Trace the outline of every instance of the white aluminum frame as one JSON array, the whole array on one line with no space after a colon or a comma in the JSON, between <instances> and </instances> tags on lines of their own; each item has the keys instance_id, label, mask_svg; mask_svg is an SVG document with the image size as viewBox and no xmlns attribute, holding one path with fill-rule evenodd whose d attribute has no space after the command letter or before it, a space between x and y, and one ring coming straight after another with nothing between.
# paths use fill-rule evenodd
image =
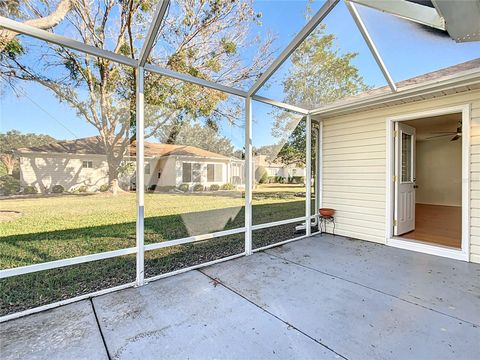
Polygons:
<instances>
[{"instance_id":1,"label":"white aluminum frame","mask_svg":"<svg viewBox=\"0 0 480 360\"><path fill-rule=\"evenodd\" d=\"M154 44L155 40L168 8L170 4L170 0L161 0L153 17L153 21L150 27L148 32L144 43L140 53L139 60L139 67L144 67L147 61L147 59L151 51Z\"/></svg>"},{"instance_id":2,"label":"white aluminum frame","mask_svg":"<svg viewBox=\"0 0 480 360\"><path fill-rule=\"evenodd\" d=\"M302 43L330 12L337 4L341 0L327 0L323 6L320 9L294 38L282 52L273 62L270 66L257 80L248 92L249 97L256 94L256 93L274 73Z\"/></svg>"},{"instance_id":3,"label":"white aluminum frame","mask_svg":"<svg viewBox=\"0 0 480 360\"><path fill-rule=\"evenodd\" d=\"M30 36L51 43L73 49L85 53L110 60L118 63L136 68L138 65L138 61L129 57L96 47L88 45L84 43L56 34L28 25L0 16L0 27L2 27L13 32Z\"/></svg>"},{"instance_id":4,"label":"white aluminum frame","mask_svg":"<svg viewBox=\"0 0 480 360\"><path fill-rule=\"evenodd\" d=\"M253 154L252 131L252 98L247 96L245 99L245 160L246 164L245 169L245 251L246 255L251 255L253 246L252 233L252 213L253 169Z\"/></svg>"},{"instance_id":5,"label":"white aluminum frame","mask_svg":"<svg viewBox=\"0 0 480 360\"><path fill-rule=\"evenodd\" d=\"M144 284L144 207L144 170L145 166L144 157L144 68L139 66L136 70L136 145L136 186L137 208L136 233L136 285L140 286Z\"/></svg>"},{"instance_id":6,"label":"white aluminum frame","mask_svg":"<svg viewBox=\"0 0 480 360\"><path fill-rule=\"evenodd\" d=\"M136 122L137 130L136 139L137 143L136 166L143 171L137 171L137 203L136 246L128 248L3 270L0 271L0 278L4 278L67 266L132 254L136 254L136 281L130 283L32 309L0 318L0 322L90 297L133 286L141 286L147 282L216 263L284 244L316 234L311 232L310 226L306 226L305 235L256 249L252 248L252 231L297 222L310 223L312 219L317 219L319 215L311 215L311 116L315 111L284 103L255 94L305 39L332 10L340 0L328 0L257 80L248 91L191 76L167 69L147 62L171 0L162 0L157 9L138 58L132 58L82 43L78 41L24 24L4 17L0 17L0 27L22 34L88 54L107 59L136 69ZM245 227L178 239L154 244L144 245L144 93L143 95L145 71L156 73L164 76L210 88L245 99L245 169L246 173L245 206ZM305 216L262 224L252 225L252 214L253 161L252 154L252 104L253 100L298 113L306 116L307 126L307 144L306 209ZM243 253L145 279L144 272L144 255L146 251L195 242L240 233L245 233L245 249ZM393 91L394 84L359 16L354 16L361 32ZM322 187L321 166L317 166L318 202L321 206ZM319 135L320 139L318 152L319 164L322 160L322 123L320 120Z\"/></svg>"},{"instance_id":7,"label":"white aluminum frame","mask_svg":"<svg viewBox=\"0 0 480 360\"><path fill-rule=\"evenodd\" d=\"M311 168L312 170L311 161L312 156L311 149L311 142L312 144L311 133L312 123L310 113L306 117L306 175L305 179L306 183L306 204L305 209L306 213L305 217L306 217L305 225L306 231L306 235L307 237L311 235L311 222L310 218L311 214Z\"/></svg>"},{"instance_id":8,"label":"white aluminum frame","mask_svg":"<svg viewBox=\"0 0 480 360\"><path fill-rule=\"evenodd\" d=\"M366 43L375 60L388 84L392 91L392 92L396 92L397 90L395 83L392 78L389 72L368 31L354 3L348 0L344 1L355 23Z\"/></svg>"}]
</instances>

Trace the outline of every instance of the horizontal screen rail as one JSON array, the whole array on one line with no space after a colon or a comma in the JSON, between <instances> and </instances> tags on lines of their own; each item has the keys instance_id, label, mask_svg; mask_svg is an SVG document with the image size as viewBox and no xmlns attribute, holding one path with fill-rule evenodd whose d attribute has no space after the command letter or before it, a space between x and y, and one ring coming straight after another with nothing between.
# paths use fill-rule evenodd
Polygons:
<instances>
[{"instance_id":1,"label":"horizontal screen rail","mask_svg":"<svg viewBox=\"0 0 480 360\"><path fill-rule=\"evenodd\" d=\"M145 279L146 283L181 274L190 271L198 269L209 266L223 262L239 258L245 256L245 252L221 258L203 263L202 263L185 268L180 269L170 272L162 274L147 278Z\"/></svg>"},{"instance_id":2,"label":"horizontal screen rail","mask_svg":"<svg viewBox=\"0 0 480 360\"><path fill-rule=\"evenodd\" d=\"M162 242L151 244L145 245L145 251L149 251L164 248L183 244L192 243L205 240L231 235L237 234L245 232L245 227L235 229L216 232L215 233L205 234L183 238Z\"/></svg>"},{"instance_id":3,"label":"horizontal screen rail","mask_svg":"<svg viewBox=\"0 0 480 360\"><path fill-rule=\"evenodd\" d=\"M79 264L100 260L112 258L136 253L136 247L122 249L81 256L65 259L35 264L3 270L0 271L0 279L41 271L64 267Z\"/></svg>"},{"instance_id":4,"label":"horizontal screen rail","mask_svg":"<svg viewBox=\"0 0 480 360\"><path fill-rule=\"evenodd\" d=\"M252 231L268 228L298 222L304 222L306 221L306 217L297 217L299 218L295 218L284 220L267 223L254 225L252 227Z\"/></svg>"}]
</instances>

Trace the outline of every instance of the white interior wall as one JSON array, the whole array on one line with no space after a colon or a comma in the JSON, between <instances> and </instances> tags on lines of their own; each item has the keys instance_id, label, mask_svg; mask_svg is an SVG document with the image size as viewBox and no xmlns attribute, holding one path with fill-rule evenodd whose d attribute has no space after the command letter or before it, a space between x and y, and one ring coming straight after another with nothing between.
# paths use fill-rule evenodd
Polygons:
<instances>
[{"instance_id":1,"label":"white interior wall","mask_svg":"<svg viewBox=\"0 0 480 360\"><path fill-rule=\"evenodd\" d=\"M429 140L417 141L416 146L416 182L418 186L416 193L416 203L421 204L453 206L461 206L461 196L462 170L461 166L462 146L461 140L451 142L449 136L434 140Z\"/></svg>"}]
</instances>

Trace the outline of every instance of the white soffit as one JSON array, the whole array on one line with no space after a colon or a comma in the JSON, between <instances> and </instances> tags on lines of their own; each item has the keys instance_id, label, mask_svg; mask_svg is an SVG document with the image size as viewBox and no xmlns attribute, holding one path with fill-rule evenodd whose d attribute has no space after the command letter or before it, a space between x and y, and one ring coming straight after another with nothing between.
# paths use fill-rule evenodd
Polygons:
<instances>
[{"instance_id":1,"label":"white soffit","mask_svg":"<svg viewBox=\"0 0 480 360\"><path fill-rule=\"evenodd\" d=\"M480 41L480 0L351 0L351 1L386 13L448 32L449 36L457 42Z\"/></svg>"},{"instance_id":2,"label":"white soffit","mask_svg":"<svg viewBox=\"0 0 480 360\"><path fill-rule=\"evenodd\" d=\"M443 0L432 0L433 4L445 21L446 25L446 29L452 39L458 42L480 41L480 0L449 1Z\"/></svg>"},{"instance_id":3,"label":"white soffit","mask_svg":"<svg viewBox=\"0 0 480 360\"><path fill-rule=\"evenodd\" d=\"M418 3L414 1L402 0L351 0L351 1L377 10L415 22L442 30L445 30L445 21L435 8Z\"/></svg>"}]
</instances>

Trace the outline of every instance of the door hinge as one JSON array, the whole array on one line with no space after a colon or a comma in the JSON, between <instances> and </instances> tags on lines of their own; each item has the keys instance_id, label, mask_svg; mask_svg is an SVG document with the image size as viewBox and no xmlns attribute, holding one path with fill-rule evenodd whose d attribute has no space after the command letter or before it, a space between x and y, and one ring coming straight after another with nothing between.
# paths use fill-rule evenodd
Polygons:
<instances>
[{"instance_id":1,"label":"door hinge","mask_svg":"<svg viewBox=\"0 0 480 360\"><path fill-rule=\"evenodd\" d=\"M396 226L397 226L397 220L394 219L393 221L393 225Z\"/></svg>"},{"instance_id":2,"label":"door hinge","mask_svg":"<svg viewBox=\"0 0 480 360\"><path fill-rule=\"evenodd\" d=\"M394 138L398 136L398 131L396 130L394 131L393 132L393 136Z\"/></svg>"},{"instance_id":3,"label":"door hinge","mask_svg":"<svg viewBox=\"0 0 480 360\"><path fill-rule=\"evenodd\" d=\"M393 176L393 182L396 182L397 180L397 176Z\"/></svg>"}]
</instances>

